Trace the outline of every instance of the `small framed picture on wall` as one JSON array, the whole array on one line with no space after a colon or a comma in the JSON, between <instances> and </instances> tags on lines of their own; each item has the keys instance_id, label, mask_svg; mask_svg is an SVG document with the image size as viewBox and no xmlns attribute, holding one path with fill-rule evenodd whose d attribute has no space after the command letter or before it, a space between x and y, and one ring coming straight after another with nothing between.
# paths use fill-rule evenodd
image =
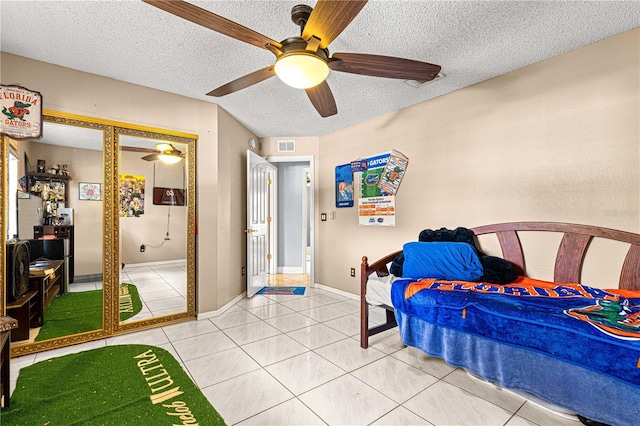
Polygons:
<instances>
[{"instance_id":1,"label":"small framed picture on wall","mask_svg":"<svg viewBox=\"0 0 640 426\"><path fill-rule=\"evenodd\" d=\"M93 200L98 201L102 200L103 194L102 183L95 183L79 182L79 200Z\"/></svg>"}]
</instances>

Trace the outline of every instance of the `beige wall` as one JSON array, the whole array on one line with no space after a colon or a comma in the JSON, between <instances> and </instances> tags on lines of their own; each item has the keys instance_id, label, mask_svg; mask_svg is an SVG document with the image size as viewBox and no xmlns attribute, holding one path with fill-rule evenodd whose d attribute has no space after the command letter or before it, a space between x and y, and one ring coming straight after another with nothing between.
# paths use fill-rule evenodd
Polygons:
<instances>
[{"instance_id":1,"label":"beige wall","mask_svg":"<svg viewBox=\"0 0 640 426\"><path fill-rule=\"evenodd\" d=\"M246 235L244 231L246 227L246 191L247 181L246 152L248 148L248 140L256 137L224 110L220 109L218 117L219 126L218 133L219 148L218 153L218 175L219 183L217 195L214 200L217 213L219 231L217 245L218 282L225 284L217 286L217 295L220 307L246 290L246 279L242 272L242 268L246 266ZM208 259L202 259L202 264L208 268Z\"/></svg>"},{"instance_id":2,"label":"beige wall","mask_svg":"<svg viewBox=\"0 0 640 426\"><path fill-rule=\"evenodd\" d=\"M42 93L44 108L59 111L197 134L197 203L198 225L197 247L198 269L197 308L200 313L217 309L239 294L237 280L232 284L225 280L220 280L221 273L218 267L219 252L226 259L244 259L240 244L220 245L229 240L218 236L220 230L235 236L242 235L243 226L239 226L237 222L229 223L230 212L226 217L219 217L218 212L228 208L218 201L219 187L232 187L231 182L242 182L244 170L236 167L229 167L224 174L218 171L219 164L236 164L240 161L234 157L239 152L226 146L235 143L233 136L237 131L244 147L250 134L230 118L224 119L222 125L217 124L220 110L217 105L57 66L9 54L1 53L1 75L3 84L19 84ZM219 134L223 134L227 137L219 147ZM224 151L221 156L219 149Z\"/></svg>"},{"instance_id":3,"label":"beige wall","mask_svg":"<svg viewBox=\"0 0 640 426\"><path fill-rule=\"evenodd\" d=\"M640 154L639 106L640 102L640 28L406 109L320 138L320 184L318 201L322 212L334 210L334 167L358 158L396 148L407 155L411 161L397 196L397 226L386 228L358 227L356 208L338 209L335 221L319 222L316 258L316 281L355 294L359 293L358 279L349 277L349 267L359 267L363 254L375 259L417 238L419 231L425 228L473 226L506 221L561 221L595 225L636 232L640 231ZM552 258L528 263L531 271L539 275L549 274ZM551 252L533 245L533 252Z\"/></svg>"},{"instance_id":4,"label":"beige wall","mask_svg":"<svg viewBox=\"0 0 640 426\"><path fill-rule=\"evenodd\" d=\"M153 187L183 188L184 175L184 161L174 164L147 161L140 159L145 153L126 151L122 151L120 155L119 168L120 173L145 177L145 191L144 214L139 217L121 217L119 221L120 227L120 262L127 265L140 263L166 261L186 259L186 233L187 223L186 206L153 205ZM186 149L175 143L176 148L184 152ZM140 252L140 247L143 243L146 247L145 252ZM168 231L170 240L164 240Z\"/></svg>"}]
</instances>

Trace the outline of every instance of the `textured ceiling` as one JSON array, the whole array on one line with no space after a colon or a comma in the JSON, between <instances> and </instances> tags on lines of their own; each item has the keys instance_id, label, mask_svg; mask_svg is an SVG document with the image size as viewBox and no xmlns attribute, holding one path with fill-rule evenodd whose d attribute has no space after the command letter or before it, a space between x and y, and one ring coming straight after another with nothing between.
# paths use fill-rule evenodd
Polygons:
<instances>
[{"instance_id":1,"label":"textured ceiling","mask_svg":"<svg viewBox=\"0 0 640 426\"><path fill-rule=\"evenodd\" d=\"M640 26L640 2L578 1L370 1L355 19L329 47L331 53L342 52L370 53L408 58L441 65L443 77L415 89L404 81L332 72L327 79L336 100L338 115L326 119L319 116L302 90L292 88L274 78L221 98L207 97L207 92L232 80L272 64L275 58L270 52L219 34L136 0L114 1L23 1L1 0L1 51L218 104L258 136L320 136L404 108ZM299 29L290 19L290 9L303 1L268 0L246 1L192 1L196 5L241 24L275 40L299 35ZM45 94L47 88L30 88ZM3 84L20 83L1 80ZM311 6L316 2L304 1Z\"/></svg>"}]
</instances>

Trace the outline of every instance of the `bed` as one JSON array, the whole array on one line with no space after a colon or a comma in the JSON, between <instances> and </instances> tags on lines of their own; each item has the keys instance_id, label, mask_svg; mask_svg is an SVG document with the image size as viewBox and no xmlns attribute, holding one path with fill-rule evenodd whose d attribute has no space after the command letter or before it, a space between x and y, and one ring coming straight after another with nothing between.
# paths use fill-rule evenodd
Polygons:
<instances>
[{"instance_id":1,"label":"bed","mask_svg":"<svg viewBox=\"0 0 640 426\"><path fill-rule=\"evenodd\" d=\"M397 326L404 344L415 347L432 356L443 358L448 364L462 368L500 387L525 392L590 419L612 425L638 425L640 417L640 235L601 227L553 222L518 222L483 226L470 229L474 237L489 234L497 236L504 260L509 262L519 277L511 284L491 284L475 281L394 278L390 273L390 266L402 249L369 264L366 255L361 264L361 348L368 348L369 337ZM608 291L580 285L586 251L594 239L608 239L628 244L618 283L604 286ZM525 231L559 232L563 235L556 254L552 283L528 278L520 236ZM380 295L374 303L385 308L386 321L373 327L369 326L368 291Z\"/></svg>"}]
</instances>

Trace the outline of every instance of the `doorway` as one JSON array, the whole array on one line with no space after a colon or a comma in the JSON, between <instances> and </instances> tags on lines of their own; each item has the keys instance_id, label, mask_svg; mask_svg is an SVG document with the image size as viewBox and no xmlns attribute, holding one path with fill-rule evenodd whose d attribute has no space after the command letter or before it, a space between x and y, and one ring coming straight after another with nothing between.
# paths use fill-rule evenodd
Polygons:
<instances>
[{"instance_id":1,"label":"doorway","mask_svg":"<svg viewBox=\"0 0 640 426\"><path fill-rule=\"evenodd\" d=\"M270 157L266 159L277 168L277 199L275 203L274 228L271 251L273 255L270 264L267 285L272 286L302 286L309 287L313 281L314 249L314 177L313 156L290 156L286 157Z\"/></svg>"}]
</instances>

